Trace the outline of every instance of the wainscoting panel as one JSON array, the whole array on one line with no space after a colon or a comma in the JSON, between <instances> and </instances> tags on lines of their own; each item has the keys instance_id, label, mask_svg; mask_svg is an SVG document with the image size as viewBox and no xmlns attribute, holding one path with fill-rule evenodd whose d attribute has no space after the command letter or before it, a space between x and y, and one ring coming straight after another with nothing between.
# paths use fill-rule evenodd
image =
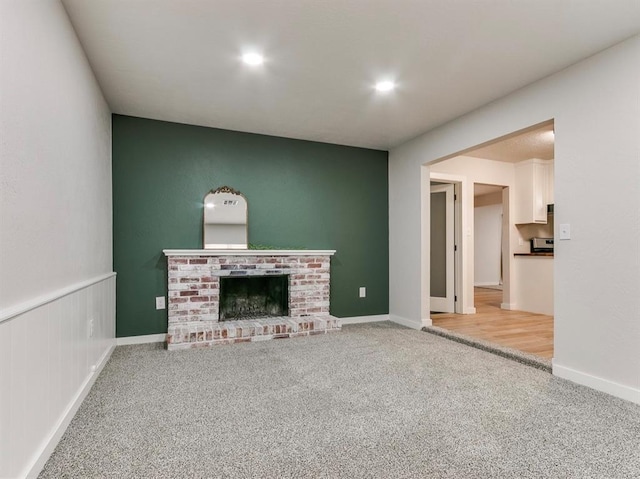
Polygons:
<instances>
[{"instance_id":1,"label":"wainscoting panel","mask_svg":"<svg viewBox=\"0 0 640 479\"><path fill-rule=\"evenodd\" d=\"M115 273L110 273L33 300L10 310L0 311L0 478L36 477L63 433L115 345Z\"/></svg>"}]
</instances>

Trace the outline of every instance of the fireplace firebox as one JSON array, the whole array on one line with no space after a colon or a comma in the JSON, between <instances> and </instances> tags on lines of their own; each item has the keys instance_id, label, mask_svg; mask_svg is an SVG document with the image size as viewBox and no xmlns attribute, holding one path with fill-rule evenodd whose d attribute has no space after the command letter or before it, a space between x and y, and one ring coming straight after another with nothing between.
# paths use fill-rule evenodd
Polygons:
<instances>
[{"instance_id":1,"label":"fireplace firebox","mask_svg":"<svg viewBox=\"0 0 640 479\"><path fill-rule=\"evenodd\" d=\"M236 277L232 276L220 278L220 294L219 321L260 318L289 316L288 302L288 275L272 275L270 276L248 276Z\"/></svg>"}]
</instances>

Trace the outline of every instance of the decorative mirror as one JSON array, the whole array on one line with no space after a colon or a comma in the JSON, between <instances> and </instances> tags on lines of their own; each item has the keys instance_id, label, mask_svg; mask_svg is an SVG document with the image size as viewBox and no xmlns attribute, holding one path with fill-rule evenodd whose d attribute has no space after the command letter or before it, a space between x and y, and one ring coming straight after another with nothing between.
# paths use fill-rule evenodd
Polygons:
<instances>
[{"instance_id":1,"label":"decorative mirror","mask_svg":"<svg viewBox=\"0 0 640 479\"><path fill-rule=\"evenodd\" d=\"M248 249L247 231L248 205L245 197L239 192L227 186L223 186L209 192L204 199L204 210L203 237L204 249Z\"/></svg>"}]
</instances>

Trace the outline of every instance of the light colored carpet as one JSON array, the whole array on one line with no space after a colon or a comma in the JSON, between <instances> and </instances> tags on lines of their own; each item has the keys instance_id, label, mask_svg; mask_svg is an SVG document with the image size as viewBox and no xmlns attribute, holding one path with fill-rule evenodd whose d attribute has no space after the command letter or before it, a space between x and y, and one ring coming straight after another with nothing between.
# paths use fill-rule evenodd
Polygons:
<instances>
[{"instance_id":1,"label":"light colored carpet","mask_svg":"<svg viewBox=\"0 0 640 479\"><path fill-rule=\"evenodd\" d=\"M277 341L218 346L205 350L167 352L156 345L118 346L42 473L40 478L374 478L640 478L640 407L553 377L546 372L433 335L385 322L345 326L342 333Z\"/></svg>"}]
</instances>

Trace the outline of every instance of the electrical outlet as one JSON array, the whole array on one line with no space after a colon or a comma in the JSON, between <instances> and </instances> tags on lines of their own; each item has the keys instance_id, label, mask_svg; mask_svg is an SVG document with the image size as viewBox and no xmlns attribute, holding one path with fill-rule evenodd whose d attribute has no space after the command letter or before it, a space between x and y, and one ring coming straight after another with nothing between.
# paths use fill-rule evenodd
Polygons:
<instances>
[{"instance_id":1,"label":"electrical outlet","mask_svg":"<svg viewBox=\"0 0 640 479\"><path fill-rule=\"evenodd\" d=\"M366 296L366 287L360 287L359 290L359 297L361 298L365 298Z\"/></svg>"},{"instance_id":2,"label":"electrical outlet","mask_svg":"<svg viewBox=\"0 0 640 479\"><path fill-rule=\"evenodd\" d=\"M89 338L93 337L94 329L94 321L93 319L89 319L88 324L88 336Z\"/></svg>"},{"instance_id":3,"label":"electrical outlet","mask_svg":"<svg viewBox=\"0 0 640 479\"><path fill-rule=\"evenodd\" d=\"M165 298L164 296L160 296L155 298L156 304L156 310L162 310L166 308Z\"/></svg>"}]
</instances>

